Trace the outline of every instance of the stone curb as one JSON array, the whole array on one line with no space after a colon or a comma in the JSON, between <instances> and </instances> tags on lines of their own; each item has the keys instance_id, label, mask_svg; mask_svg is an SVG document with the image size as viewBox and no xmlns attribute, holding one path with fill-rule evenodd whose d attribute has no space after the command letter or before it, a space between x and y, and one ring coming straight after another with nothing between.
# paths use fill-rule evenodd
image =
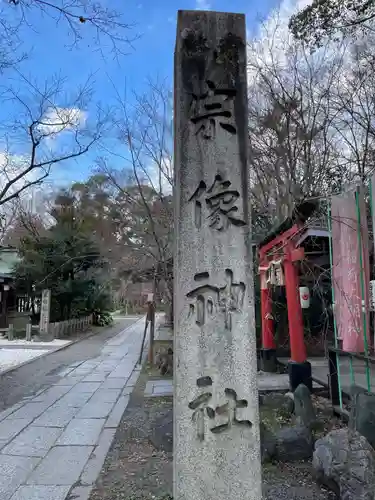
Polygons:
<instances>
[{"instance_id":1,"label":"stone curb","mask_svg":"<svg viewBox=\"0 0 375 500\"><path fill-rule=\"evenodd\" d=\"M33 362L43 358L44 357L51 354L65 349L77 343L87 339L96 335L101 332L88 332L87 334L66 344L61 346L54 349L46 349L46 353L43 354L37 357L32 358L21 363L15 366L9 368L1 372L0 373L0 378L5 375ZM142 320L146 316L143 316L123 330L124 331L133 326Z\"/></svg>"}]
</instances>

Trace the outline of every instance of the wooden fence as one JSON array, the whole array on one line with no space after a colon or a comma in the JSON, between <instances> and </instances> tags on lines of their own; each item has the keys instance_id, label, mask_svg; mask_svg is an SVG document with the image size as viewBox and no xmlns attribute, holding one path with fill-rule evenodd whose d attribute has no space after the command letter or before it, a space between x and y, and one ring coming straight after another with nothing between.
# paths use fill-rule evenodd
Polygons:
<instances>
[{"instance_id":1,"label":"wooden fence","mask_svg":"<svg viewBox=\"0 0 375 500\"><path fill-rule=\"evenodd\" d=\"M56 339L60 339L64 337L68 337L73 334L78 332L87 330L93 323L93 315L91 315L79 318L75 318L68 320L60 322L50 323L48 329L48 337L52 337ZM39 334L39 325L32 325L30 323L26 325L26 340L31 342L32 336L32 330L36 331L35 333ZM0 333L6 333L9 341L14 339L14 325L10 323L8 328L0 329ZM18 339L20 337L17 335Z\"/></svg>"},{"instance_id":2,"label":"wooden fence","mask_svg":"<svg viewBox=\"0 0 375 500\"><path fill-rule=\"evenodd\" d=\"M83 331L87 329L92 325L93 321L93 316L92 314L86 317L76 318L60 322L52 323L49 324L49 334L58 339L63 337L68 336L79 331Z\"/></svg>"}]
</instances>

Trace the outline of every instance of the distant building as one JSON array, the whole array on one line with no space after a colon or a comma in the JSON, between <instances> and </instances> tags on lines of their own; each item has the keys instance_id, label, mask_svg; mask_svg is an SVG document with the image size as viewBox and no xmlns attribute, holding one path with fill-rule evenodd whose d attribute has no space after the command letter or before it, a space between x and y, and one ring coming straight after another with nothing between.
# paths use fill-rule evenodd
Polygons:
<instances>
[{"instance_id":1,"label":"distant building","mask_svg":"<svg viewBox=\"0 0 375 500\"><path fill-rule=\"evenodd\" d=\"M8 310L16 308L16 295L13 284L14 282L14 275L13 271L14 267L20 260L17 249L13 247L0 247L0 327L4 328L8 326Z\"/></svg>"}]
</instances>

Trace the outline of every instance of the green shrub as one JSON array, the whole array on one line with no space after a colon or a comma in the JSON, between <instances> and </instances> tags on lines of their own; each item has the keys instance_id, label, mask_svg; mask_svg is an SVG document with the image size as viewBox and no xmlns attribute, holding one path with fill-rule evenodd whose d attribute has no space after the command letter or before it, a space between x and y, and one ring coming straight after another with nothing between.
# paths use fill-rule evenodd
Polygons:
<instances>
[{"instance_id":1,"label":"green shrub","mask_svg":"<svg viewBox=\"0 0 375 500\"><path fill-rule=\"evenodd\" d=\"M94 311L93 316L93 324L96 326L108 326L112 324L113 324L113 318L111 313L107 311Z\"/></svg>"}]
</instances>

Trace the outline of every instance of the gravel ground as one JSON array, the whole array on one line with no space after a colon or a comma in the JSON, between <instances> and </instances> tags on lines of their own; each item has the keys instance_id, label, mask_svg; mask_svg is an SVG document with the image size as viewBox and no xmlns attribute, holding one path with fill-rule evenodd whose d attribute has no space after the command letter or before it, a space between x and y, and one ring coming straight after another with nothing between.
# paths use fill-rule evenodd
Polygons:
<instances>
[{"instance_id":1,"label":"gravel ground","mask_svg":"<svg viewBox=\"0 0 375 500\"><path fill-rule=\"evenodd\" d=\"M311 462L304 462L306 463L288 464L279 463L274 465L268 464L263 469L263 482L264 500L334 500L336 497L325 489L321 488L312 480L311 473Z\"/></svg>"},{"instance_id":2,"label":"gravel ground","mask_svg":"<svg viewBox=\"0 0 375 500\"><path fill-rule=\"evenodd\" d=\"M128 406L123 416L101 473L91 494L90 500L140 500L153 498L160 499L172 494L172 436L168 436L167 427L172 425L171 416L172 398L142 398L148 374L142 373L133 392ZM159 426L164 423L163 432L156 432Z\"/></svg>"},{"instance_id":3,"label":"gravel ground","mask_svg":"<svg viewBox=\"0 0 375 500\"><path fill-rule=\"evenodd\" d=\"M148 377L147 373L143 372L132 395L127 409L123 416L105 463L95 487L90 496L90 500L120 500L172 499L172 398L144 398L143 393ZM330 500L334 498L330 493L316 485L311 476L311 463L307 463L266 465L263 470L264 500Z\"/></svg>"}]
</instances>

